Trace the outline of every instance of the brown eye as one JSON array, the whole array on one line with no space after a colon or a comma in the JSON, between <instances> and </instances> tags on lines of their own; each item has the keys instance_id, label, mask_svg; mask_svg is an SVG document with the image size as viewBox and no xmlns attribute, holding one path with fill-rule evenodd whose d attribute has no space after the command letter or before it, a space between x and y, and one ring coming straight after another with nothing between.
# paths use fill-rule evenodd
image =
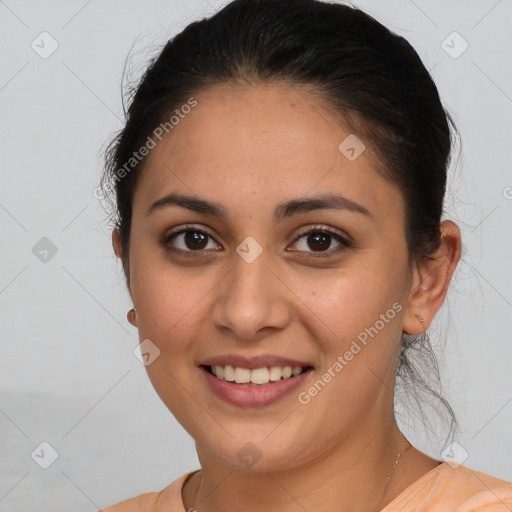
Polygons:
<instances>
[{"instance_id":1,"label":"brown eye","mask_svg":"<svg viewBox=\"0 0 512 512\"><path fill-rule=\"evenodd\" d=\"M340 252L350 247L352 243L336 232L326 229L315 228L303 233L296 239L295 243L298 247L299 252L319 253L317 255L313 254L313 256L329 256ZM339 244L332 249L330 245L334 242Z\"/></svg>"},{"instance_id":2,"label":"brown eye","mask_svg":"<svg viewBox=\"0 0 512 512\"><path fill-rule=\"evenodd\" d=\"M168 250L175 252L180 252L184 254L204 251L217 248L219 247L212 243L213 247L208 247L209 241L214 239L209 234L196 228L186 228L176 232L166 235L162 241L162 245Z\"/></svg>"},{"instance_id":3,"label":"brown eye","mask_svg":"<svg viewBox=\"0 0 512 512\"><path fill-rule=\"evenodd\" d=\"M190 249L204 249L207 244L208 235L202 232L188 230L190 231L185 231L183 240L186 247Z\"/></svg>"},{"instance_id":4,"label":"brown eye","mask_svg":"<svg viewBox=\"0 0 512 512\"><path fill-rule=\"evenodd\" d=\"M307 236L307 241L308 247L312 248L314 251L321 250L327 250L331 244L332 235L325 233L316 232L318 233L311 234Z\"/></svg>"}]
</instances>

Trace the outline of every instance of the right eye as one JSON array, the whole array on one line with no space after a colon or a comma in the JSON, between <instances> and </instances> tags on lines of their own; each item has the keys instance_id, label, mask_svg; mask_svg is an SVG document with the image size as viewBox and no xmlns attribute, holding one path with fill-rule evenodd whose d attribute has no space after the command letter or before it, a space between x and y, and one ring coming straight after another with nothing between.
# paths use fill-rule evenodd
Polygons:
<instances>
[{"instance_id":1,"label":"right eye","mask_svg":"<svg viewBox=\"0 0 512 512\"><path fill-rule=\"evenodd\" d=\"M205 231L192 226L186 226L186 227L165 235L161 242L162 246L167 250L174 253L179 253L188 256L195 256L195 253L200 253L206 250L210 251L212 250L219 251L215 247L208 249L208 239L213 240L213 237Z\"/></svg>"}]
</instances>

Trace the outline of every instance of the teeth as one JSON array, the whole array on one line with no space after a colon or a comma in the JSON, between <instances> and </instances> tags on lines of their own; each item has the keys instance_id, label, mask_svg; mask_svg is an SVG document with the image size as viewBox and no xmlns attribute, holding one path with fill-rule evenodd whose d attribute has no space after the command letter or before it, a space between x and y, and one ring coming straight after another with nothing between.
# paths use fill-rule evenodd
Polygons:
<instances>
[{"instance_id":1,"label":"teeth","mask_svg":"<svg viewBox=\"0 0 512 512\"><path fill-rule=\"evenodd\" d=\"M211 366L212 373L219 378L224 380L241 384L245 383L262 384L266 384L272 381L276 381L289 378L293 375L296 376L302 373L305 369L299 366L294 367L289 366L283 367L274 366L269 368L264 367L252 370L245 368L235 367L228 365L224 367L219 365Z\"/></svg>"},{"instance_id":2,"label":"teeth","mask_svg":"<svg viewBox=\"0 0 512 512\"><path fill-rule=\"evenodd\" d=\"M252 383L259 384L265 384L269 382L270 378L270 376L268 368L261 368L259 369L253 369L250 373L250 380Z\"/></svg>"},{"instance_id":3,"label":"teeth","mask_svg":"<svg viewBox=\"0 0 512 512\"><path fill-rule=\"evenodd\" d=\"M227 365L223 370L221 366L216 366L216 371L218 371L217 375L221 378L222 378L223 376L226 381L234 381L235 379L235 375L233 366ZM223 375L219 375L220 372L223 372Z\"/></svg>"},{"instance_id":4,"label":"teeth","mask_svg":"<svg viewBox=\"0 0 512 512\"><path fill-rule=\"evenodd\" d=\"M270 368L270 380L272 381L276 381L280 380L282 375L282 371L281 367L278 367L274 366Z\"/></svg>"},{"instance_id":5,"label":"teeth","mask_svg":"<svg viewBox=\"0 0 512 512\"><path fill-rule=\"evenodd\" d=\"M251 380L251 370L243 368L236 367L234 371L234 378L236 383L249 383Z\"/></svg>"}]
</instances>

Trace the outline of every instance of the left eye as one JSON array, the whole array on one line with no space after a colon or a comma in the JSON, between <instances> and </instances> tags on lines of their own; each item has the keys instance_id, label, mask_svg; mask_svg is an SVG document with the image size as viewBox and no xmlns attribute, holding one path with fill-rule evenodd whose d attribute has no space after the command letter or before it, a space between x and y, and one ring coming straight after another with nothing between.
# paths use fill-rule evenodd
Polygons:
<instances>
[{"instance_id":1,"label":"left eye","mask_svg":"<svg viewBox=\"0 0 512 512\"><path fill-rule=\"evenodd\" d=\"M311 248L313 253L325 253L317 256L327 256L333 253L336 253L346 248L350 247L350 242L339 234L327 229L314 229L304 233L297 238L295 243L300 247L298 251L311 252L304 249L306 248ZM327 251L332 242L333 238L339 245L335 248ZM302 239L306 239L301 244Z\"/></svg>"}]
</instances>

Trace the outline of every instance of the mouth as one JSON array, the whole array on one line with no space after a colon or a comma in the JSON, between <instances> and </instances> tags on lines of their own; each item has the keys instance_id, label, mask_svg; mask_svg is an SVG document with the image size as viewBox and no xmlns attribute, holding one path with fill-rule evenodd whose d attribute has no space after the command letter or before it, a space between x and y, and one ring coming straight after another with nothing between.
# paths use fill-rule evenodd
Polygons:
<instances>
[{"instance_id":1,"label":"mouth","mask_svg":"<svg viewBox=\"0 0 512 512\"><path fill-rule=\"evenodd\" d=\"M263 386L281 381L294 379L305 373L309 372L313 370L313 366L271 366L251 369L242 367L236 367L229 365L199 365L211 375L220 380L243 386Z\"/></svg>"},{"instance_id":2,"label":"mouth","mask_svg":"<svg viewBox=\"0 0 512 512\"><path fill-rule=\"evenodd\" d=\"M207 387L215 396L232 405L244 408L265 407L289 396L301 386L306 386L314 370L312 366L305 365L269 366L262 366L262 362L252 361L248 363L240 362L252 367L212 364L200 364L199 368ZM284 361L280 364L286 364L290 361ZM275 359L272 364L277 365Z\"/></svg>"}]
</instances>

